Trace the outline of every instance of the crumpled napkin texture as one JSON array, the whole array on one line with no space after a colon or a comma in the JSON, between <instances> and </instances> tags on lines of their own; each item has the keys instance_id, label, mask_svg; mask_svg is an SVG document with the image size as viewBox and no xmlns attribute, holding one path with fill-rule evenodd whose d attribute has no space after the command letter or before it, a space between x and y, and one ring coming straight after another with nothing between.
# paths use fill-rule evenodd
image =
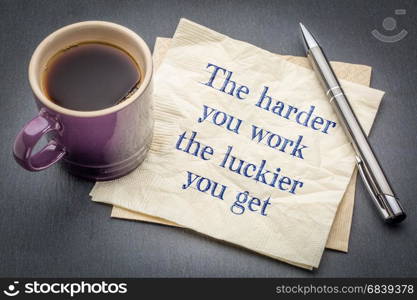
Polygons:
<instances>
[{"instance_id":1,"label":"crumpled napkin texture","mask_svg":"<svg viewBox=\"0 0 417 300\"><path fill-rule=\"evenodd\" d=\"M155 134L150 153L144 163L130 175L111 182L97 183L91 194L94 201L104 202L132 211L159 218L241 246L271 257L305 268L318 267L338 207L351 181L354 168L354 153L340 125L333 128L331 134L323 134L276 117L270 112L254 107L263 86L267 85L271 96L297 107L307 108L314 104L318 113L326 119L338 121L313 71L297 65L277 55L240 41L235 40L182 18L166 55L155 77ZM284 136L302 135L310 150L303 160L298 159L251 141L248 132L250 125L244 127L247 132L236 135L207 122L195 122L201 115L204 104L240 118L247 124L253 124ZM233 155L255 163L264 158L270 168L280 167L287 177L303 179L304 185L296 194L287 193L233 173L219 165L228 145L233 145ZM365 131L369 131L384 92L343 80L342 84ZM229 95L201 85L208 77L206 67L208 62L233 70L236 81L251 87L255 91L244 101L237 101ZM174 148L180 133L192 131L198 132L197 140L216 149L212 160L204 161ZM249 191L263 200L269 197L271 202L266 216L247 211L240 215L232 214L229 209L235 200L234 195L240 191ZM187 172L199 174L228 186L228 193L224 200L216 199L196 189L181 189L187 178ZM351 206L346 210L351 212Z\"/></svg>"}]
</instances>

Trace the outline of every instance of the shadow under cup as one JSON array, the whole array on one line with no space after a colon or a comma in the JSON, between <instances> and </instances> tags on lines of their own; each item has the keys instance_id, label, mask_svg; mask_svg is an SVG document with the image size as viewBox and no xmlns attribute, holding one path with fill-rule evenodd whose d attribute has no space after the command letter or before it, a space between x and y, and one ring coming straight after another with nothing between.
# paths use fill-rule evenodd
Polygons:
<instances>
[{"instance_id":1,"label":"shadow under cup","mask_svg":"<svg viewBox=\"0 0 417 300\"><path fill-rule=\"evenodd\" d=\"M74 24L61 28L50 35L39 44L32 57L29 68L29 80L39 111L39 115L25 125L16 138L13 151L16 161L27 170L34 171L42 170L60 160L68 167L70 172L82 177L94 180L108 180L117 178L128 173L137 167L144 159L151 144L153 128L152 103L151 99L152 89L152 74L153 70L151 53L145 42L134 32L122 26L113 23L98 21L89 21ZM138 63L141 74L141 82L137 90L125 100L116 105L101 110L91 111L76 111L59 106L48 99L41 86L42 76L51 57L66 48L83 42L102 42L114 45L126 51ZM43 135L47 135L49 142L44 148L37 153L32 153L33 148Z\"/></svg>"}]
</instances>

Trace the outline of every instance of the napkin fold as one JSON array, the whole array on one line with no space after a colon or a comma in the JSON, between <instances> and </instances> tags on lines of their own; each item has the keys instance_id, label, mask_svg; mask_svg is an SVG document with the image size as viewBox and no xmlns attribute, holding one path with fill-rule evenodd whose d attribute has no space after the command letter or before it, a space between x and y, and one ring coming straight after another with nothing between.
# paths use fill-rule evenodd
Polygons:
<instances>
[{"instance_id":1,"label":"napkin fold","mask_svg":"<svg viewBox=\"0 0 417 300\"><path fill-rule=\"evenodd\" d=\"M178 27L171 46L155 78L155 112L156 122L155 137L148 157L138 169L126 177L111 182L97 183L91 194L94 201L105 202L129 210L160 218L245 247L265 255L307 268L317 268L340 202L348 186L349 181L353 182L354 154L313 72L289 62L281 57L243 42L234 40L199 25L183 19ZM283 118L276 118L276 112L254 105L267 96L307 112L314 105L315 112L320 119L336 125L327 132L319 132ZM365 130L369 131L383 93L354 83L341 81ZM279 169L285 174L283 183L288 185L292 181L293 193L285 189L275 188L226 168L222 162L234 157L257 167L279 165ZM254 126L270 132L279 132L281 139L287 139L289 145L294 135L304 140L307 150L305 156L300 152L280 153L270 145L253 141ZM245 94L246 98L214 88L209 82L215 71L209 73L208 66L224 71L218 82L230 82L234 73L234 82L254 92ZM218 115L232 116L244 123L245 133L230 132L205 117L209 108ZM208 149L201 157L191 155L180 146L181 135L186 140L197 140ZM206 186L227 186L227 193L217 193L217 198L207 193ZM342 224L349 223L353 201L349 201L346 209L348 216ZM294 182L302 182L295 193ZM192 187L195 180L201 184Z\"/></svg>"}]
</instances>

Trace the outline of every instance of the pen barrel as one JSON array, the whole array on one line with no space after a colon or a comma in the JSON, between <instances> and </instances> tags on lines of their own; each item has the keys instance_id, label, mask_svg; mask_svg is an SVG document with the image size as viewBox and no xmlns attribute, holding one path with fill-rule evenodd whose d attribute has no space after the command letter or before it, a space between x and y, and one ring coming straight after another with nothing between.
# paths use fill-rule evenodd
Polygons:
<instances>
[{"instance_id":1,"label":"pen barrel","mask_svg":"<svg viewBox=\"0 0 417 300\"><path fill-rule=\"evenodd\" d=\"M367 138L350 105L342 90L342 93L333 96L329 94L329 99L332 106L344 131L348 137L357 155L357 161L360 174L369 193L372 199L383 219L388 222L393 223L399 222L405 219L405 214L401 205L395 195L369 143Z\"/></svg>"},{"instance_id":2,"label":"pen barrel","mask_svg":"<svg viewBox=\"0 0 417 300\"><path fill-rule=\"evenodd\" d=\"M325 55L320 47L313 47L308 52L308 58L316 72L320 81L344 131L348 137L357 155L357 161L361 176L376 206L384 220L388 222L401 222L406 216L402 207L395 195L369 143L367 138L348 101Z\"/></svg>"}]
</instances>

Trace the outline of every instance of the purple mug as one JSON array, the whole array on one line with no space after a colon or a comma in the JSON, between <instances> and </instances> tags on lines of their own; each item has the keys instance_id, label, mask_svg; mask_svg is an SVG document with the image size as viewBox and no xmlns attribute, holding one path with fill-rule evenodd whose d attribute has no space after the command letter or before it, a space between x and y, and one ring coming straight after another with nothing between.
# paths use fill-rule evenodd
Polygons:
<instances>
[{"instance_id":1,"label":"purple mug","mask_svg":"<svg viewBox=\"0 0 417 300\"><path fill-rule=\"evenodd\" d=\"M29 80L39 112L38 116L26 124L16 137L13 149L13 153L16 160L22 167L30 171L39 171L47 168L56 162L61 161L68 167L70 172L76 175L93 180L108 180L120 177L135 169L144 160L150 146L153 130L152 101L151 102L153 69L151 52L145 42L134 32L120 25L101 21L88 21L73 24L62 28L54 32L44 39L36 49L31 59L29 67ZM139 65L142 75L141 82L138 89L130 97L116 105L105 109L93 111L76 111L59 106L48 99L42 89L41 77L50 58L60 51L76 44L89 41L102 41L118 46L128 52ZM37 153L32 153L35 146L45 134L49 141L47 145Z\"/></svg>"}]
</instances>

